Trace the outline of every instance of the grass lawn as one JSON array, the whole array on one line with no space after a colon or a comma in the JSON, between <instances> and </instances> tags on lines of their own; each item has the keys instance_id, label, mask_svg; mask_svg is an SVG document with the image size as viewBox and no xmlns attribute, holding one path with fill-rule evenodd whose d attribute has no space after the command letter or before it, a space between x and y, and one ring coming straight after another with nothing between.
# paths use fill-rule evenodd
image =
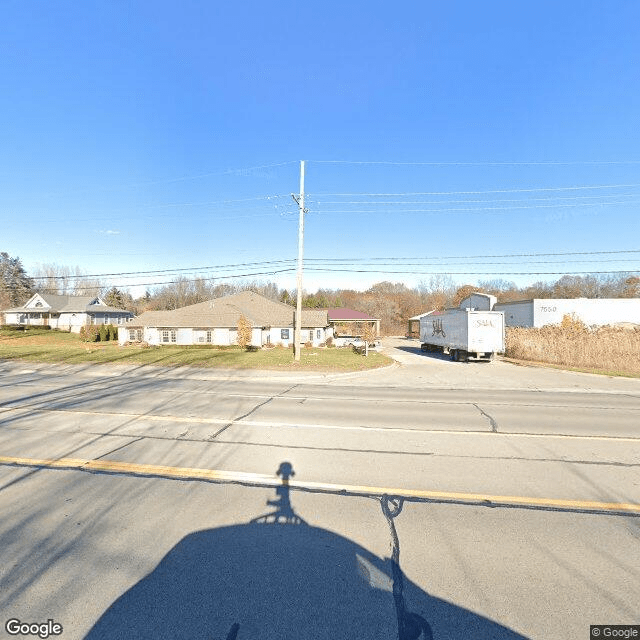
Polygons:
<instances>
[{"instance_id":1,"label":"grass lawn","mask_svg":"<svg viewBox=\"0 0 640 640\"><path fill-rule=\"evenodd\" d=\"M33 328L24 331L2 326L0 330L0 359L26 360L39 362L76 364L87 363L143 364L147 365L209 367L248 369L333 371L355 371L381 367L393 362L387 357L372 350L367 357L354 353L350 348L303 348L300 363L293 362L293 350L278 347L250 352L244 351L237 347L218 348L213 346L164 346L152 347L128 346L120 347L116 342L90 343L82 342L77 334Z\"/></svg>"}]
</instances>

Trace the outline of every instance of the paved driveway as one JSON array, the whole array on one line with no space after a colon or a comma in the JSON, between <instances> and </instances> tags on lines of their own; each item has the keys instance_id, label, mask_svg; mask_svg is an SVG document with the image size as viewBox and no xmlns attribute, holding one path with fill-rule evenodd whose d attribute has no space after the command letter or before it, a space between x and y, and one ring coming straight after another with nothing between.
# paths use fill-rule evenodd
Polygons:
<instances>
[{"instance_id":1,"label":"paved driveway","mask_svg":"<svg viewBox=\"0 0 640 640\"><path fill-rule=\"evenodd\" d=\"M483 389L509 389L581 391L640 394L640 379L621 378L559 370L537 366L524 366L498 359L493 362L477 362L461 363L451 361L449 357L442 354L421 353L419 340L392 337L382 339L381 352L393 358L397 364L383 369L336 376L344 384L395 386L407 386L432 388Z\"/></svg>"}]
</instances>

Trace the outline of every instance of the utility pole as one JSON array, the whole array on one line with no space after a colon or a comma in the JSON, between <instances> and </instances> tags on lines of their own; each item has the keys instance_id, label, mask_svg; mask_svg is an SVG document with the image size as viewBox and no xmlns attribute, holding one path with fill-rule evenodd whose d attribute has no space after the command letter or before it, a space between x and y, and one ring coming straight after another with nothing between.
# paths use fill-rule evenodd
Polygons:
<instances>
[{"instance_id":1,"label":"utility pole","mask_svg":"<svg viewBox=\"0 0 640 640\"><path fill-rule=\"evenodd\" d=\"M294 361L300 361L301 355L300 351L301 333L302 299L303 250L304 232L304 213L306 212L304 206L304 191L305 161L301 161L300 166L300 193L299 198L293 197L298 204L299 210L298 254L297 283L297 294L295 320L294 335Z\"/></svg>"}]
</instances>

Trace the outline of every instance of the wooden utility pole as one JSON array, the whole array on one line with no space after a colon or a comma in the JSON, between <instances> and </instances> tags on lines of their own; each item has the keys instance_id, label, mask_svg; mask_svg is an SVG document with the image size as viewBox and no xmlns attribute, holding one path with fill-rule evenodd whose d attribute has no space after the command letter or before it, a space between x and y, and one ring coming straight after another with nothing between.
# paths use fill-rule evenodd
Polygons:
<instances>
[{"instance_id":1,"label":"wooden utility pole","mask_svg":"<svg viewBox=\"0 0 640 640\"><path fill-rule=\"evenodd\" d=\"M303 263L304 217L305 210L304 205L304 190L305 162L301 160L300 169L300 194L298 199L296 199L299 207L298 257L297 280L297 293L294 334L294 357L295 361L300 361L301 355L300 351L301 333L302 301L302 285Z\"/></svg>"}]
</instances>

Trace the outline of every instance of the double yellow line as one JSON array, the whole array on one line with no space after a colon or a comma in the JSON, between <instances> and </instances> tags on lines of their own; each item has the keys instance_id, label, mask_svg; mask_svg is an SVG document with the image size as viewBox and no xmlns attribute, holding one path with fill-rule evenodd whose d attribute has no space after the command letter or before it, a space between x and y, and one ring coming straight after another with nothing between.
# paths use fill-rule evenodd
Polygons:
<instances>
[{"instance_id":1,"label":"double yellow line","mask_svg":"<svg viewBox=\"0 0 640 640\"><path fill-rule=\"evenodd\" d=\"M508 506L577 511L603 512L640 515L640 504L555 499L531 497L419 490L414 489L351 485L290 480L289 487L322 493L341 494L374 497L385 495L396 496L410 499L460 503L474 505ZM201 480L213 482L229 482L264 487L274 487L282 483L273 476L254 473L179 467L99 460L93 460L66 458L54 459L41 459L0 456L0 465L48 469L63 469L188 480Z\"/></svg>"}]
</instances>

